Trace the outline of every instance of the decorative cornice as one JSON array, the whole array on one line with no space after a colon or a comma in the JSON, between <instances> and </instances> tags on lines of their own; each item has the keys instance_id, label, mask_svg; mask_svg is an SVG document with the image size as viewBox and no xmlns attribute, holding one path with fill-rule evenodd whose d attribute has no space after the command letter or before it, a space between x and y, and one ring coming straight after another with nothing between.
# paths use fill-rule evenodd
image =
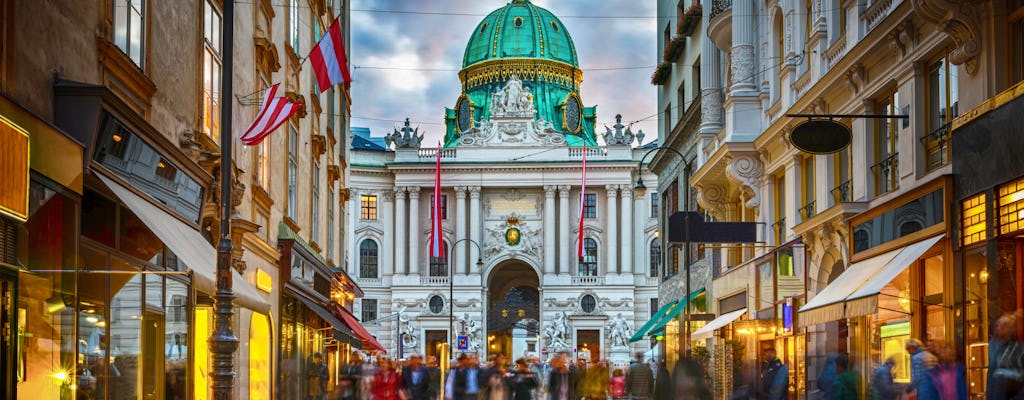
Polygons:
<instances>
[{"instance_id":1,"label":"decorative cornice","mask_svg":"<svg viewBox=\"0 0 1024 400\"><path fill-rule=\"evenodd\" d=\"M525 81L532 81L537 82L544 81L578 90L583 78L583 73L580 69L565 63L551 60L531 58L502 58L479 62L465 68L458 73L464 90L470 90L478 86L507 81L512 75L516 75Z\"/></svg>"},{"instance_id":2,"label":"decorative cornice","mask_svg":"<svg viewBox=\"0 0 1024 400\"><path fill-rule=\"evenodd\" d=\"M708 211L716 220L725 220L725 214L726 192L724 187L718 184L708 183L695 185L698 193L697 201L701 208Z\"/></svg>"}]
</instances>

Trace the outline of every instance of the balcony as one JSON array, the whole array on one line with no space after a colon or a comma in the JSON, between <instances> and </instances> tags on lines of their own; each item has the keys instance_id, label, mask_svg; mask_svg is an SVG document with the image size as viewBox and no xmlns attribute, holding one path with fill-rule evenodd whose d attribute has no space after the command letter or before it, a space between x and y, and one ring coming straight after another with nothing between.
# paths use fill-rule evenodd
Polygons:
<instances>
[{"instance_id":1,"label":"balcony","mask_svg":"<svg viewBox=\"0 0 1024 400\"><path fill-rule=\"evenodd\" d=\"M898 167L898 153L895 153L872 166L871 169L874 174L877 194L883 194L898 189L899 180Z\"/></svg>"},{"instance_id":2,"label":"balcony","mask_svg":"<svg viewBox=\"0 0 1024 400\"><path fill-rule=\"evenodd\" d=\"M573 276L571 282L572 285L577 286L591 286L604 285L604 276Z\"/></svg>"},{"instance_id":3,"label":"balcony","mask_svg":"<svg viewBox=\"0 0 1024 400\"><path fill-rule=\"evenodd\" d=\"M816 211L816 201L812 200L799 209L799 212L801 216L801 221L806 220L811 218L815 215Z\"/></svg>"},{"instance_id":4,"label":"balcony","mask_svg":"<svg viewBox=\"0 0 1024 400\"><path fill-rule=\"evenodd\" d=\"M361 287L365 288L368 287L382 287L382 278L355 278L356 283Z\"/></svg>"},{"instance_id":5,"label":"balcony","mask_svg":"<svg viewBox=\"0 0 1024 400\"><path fill-rule=\"evenodd\" d=\"M732 0L713 0L711 9L709 13L708 35L715 44L720 50L728 52L731 48L731 35L732 31L731 26L732 18Z\"/></svg>"},{"instance_id":6,"label":"balcony","mask_svg":"<svg viewBox=\"0 0 1024 400\"><path fill-rule=\"evenodd\" d=\"M852 185L851 180L847 180L831 190L831 194L832 194L835 204L850 202L852 201Z\"/></svg>"},{"instance_id":7,"label":"balcony","mask_svg":"<svg viewBox=\"0 0 1024 400\"><path fill-rule=\"evenodd\" d=\"M420 284L423 286L449 286L449 276L430 276L428 277L420 277Z\"/></svg>"},{"instance_id":8,"label":"balcony","mask_svg":"<svg viewBox=\"0 0 1024 400\"><path fill-rule=\"evenodd\" d=\"M925 148L926 162L926 170L929 172L948 164L950 160L950 152L949 141L952 122L947 122L920 139Z\"/></svg>"},{"instance_id":9,"label":"balcony","mask_svg":"<svg viewBox=\"0 0 1024 400\"><path fill-rule=\"evenodd\" d=\"M785 242L786 234L786 218L781 218L774 222L771 226L772 230L775 235L775 244L781 244Z\"/></svg>"}]
</instances>

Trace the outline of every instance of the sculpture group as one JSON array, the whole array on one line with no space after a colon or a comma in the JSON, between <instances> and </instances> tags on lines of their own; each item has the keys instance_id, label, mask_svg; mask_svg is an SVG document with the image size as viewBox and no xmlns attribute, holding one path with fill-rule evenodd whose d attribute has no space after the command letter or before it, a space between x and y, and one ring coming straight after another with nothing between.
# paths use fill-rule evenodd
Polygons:
<instances>
[{"instance_id":1,"label":"sculpture group","mask_svg":"<svg viewBox=\"0 0 1024 400\"><path fill-rule=\"evenodd\" d=\"M503 88L497 90L492 94L490 107L491 115L512 115L531 114L535 112L535 108L533 102L533 96L528 87L523 87L522 83L518 76L513 74Z\"/></svg>"}]
</instances>

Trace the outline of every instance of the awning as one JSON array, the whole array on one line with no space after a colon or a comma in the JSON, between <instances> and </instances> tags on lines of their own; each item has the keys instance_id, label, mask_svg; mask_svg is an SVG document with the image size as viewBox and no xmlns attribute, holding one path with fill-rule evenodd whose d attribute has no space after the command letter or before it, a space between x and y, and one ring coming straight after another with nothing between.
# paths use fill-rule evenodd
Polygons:
<instances>
[{"instance_id":1,"label":"awning","mask_svg":"<svg viewBox=\"0 0 1024 400\"><path fill-rule=\"evenodd\" d=\"M216 273L217 255L215 250L198 231L121 185L109 178L97 173L102 182L193 272L192 284L195 289L206 294L216 294ZM233 278L233 290L236 305L265 314L270 314L270 307L266 298L261 294L233 268L230 268Z\"/></svg>"},{"instance_id":2,"label":"awning","mask_svg":"<svg viewBox=\"0 0 1024 400\"><path fill-rule=\"evenodd\" d=\"M334 333L333 337L337 340L349 343L358 342L358 337L350 327L340 320L332 313L328 309L305 297L296 293L292 292L290 296L297 299L313 312L322 318L334 329Z\"/></svg>"},{"instance_id":3,"label":"awning","mask_svg":"<svg viewBox=\"0 0 1024 400\"><path fill-rule=\"evenodd\" d=\"M667 304L659 309L648 322L641 326L630 339L630 342L635 342L641 340L644 336L657 334L663 331L666 325L680 313L686 306L688 302L692 302L695 298L704 293L706 289L702 288L688 295L689 299L680 299L671 303Z\"/></svg>"},{"instance_id":4,"label":"awning","mask_svg":"<svg viewBox=\"0 0 1024 400\"><path fill-rule=\"evenodd\" d=\"M373 349L386 354L386 349L366 330L358 320L345 309L336 306L334 307L336 312L352 330L356 336L363 340L363 349Z\"/></svg>"},{"instance_id":5,"label":"awning","mask_svg":"<svg viewBox=\"0 0 1024 400\"><path fill-rule=\"evenodd\" d=\"M691 340L700 340L712 337L715 331L723 327L741 317L747 311L746 307L742 309L738 310L721 315L708 323L699 329L691 333Z\"/></svg>"},{"instance_id":6,"label":"awning","mask_svg":"<svg viewBox=\"0 0 1024 400\"><path fill-rule=\"evenodd\" d=\"M884 287L894 280L897 276L918 259L944 237L944 233L904 247L889 263L862 286L848 297L846 307L846 318L852 318L876 313L878 308L878 296Z\"/></svg>"},{"instance_id":7,"label":"awning","mask_svg":"<svg viewBox=\"0 0 1024 400\"><path fill-rule=\"evenodd\" d=\"M855 263L799 309L798 325L802 327L874 313L877 308L877 295L882 288L945 235L940 235Z\"/></svg>"}]
</instances>

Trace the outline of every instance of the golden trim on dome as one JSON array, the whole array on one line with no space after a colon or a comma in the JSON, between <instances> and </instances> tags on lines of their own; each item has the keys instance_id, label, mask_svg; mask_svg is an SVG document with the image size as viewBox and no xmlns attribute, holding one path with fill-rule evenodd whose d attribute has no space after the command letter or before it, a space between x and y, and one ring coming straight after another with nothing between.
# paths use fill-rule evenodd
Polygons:
<instances>
[{"instance_id":1,"label":"golden trim on dome","mask_svg":"<svg viewBox=\"0 0 1024 400\"><path fill-rule=\"evenodd\" d=\"M474 110L475 106L472 100L466 93L462 93L457 100L454 107L455 113L455 131L461 135L462 131L459 125L459 111L460 105L463 101L467 101L469 105L470 115L470 120L471 128L474 120Z\"/></svg>"},{"instance_id":2,"label":"golden trim on dome","mask_svg":"<svg viewBox=\"0 0 1024 400\"><path fill-rule=\"evenodd\" d=\"M578 91L583 78L583 72L578 68L563 62L545 59L533 58L504 58L477 62L461 70L459 74L463 89L467 91L479 86L497 82L503 82L507 80L514 74L518 76L525 81L548 82L572 88L572 92Z\"/></svg>"},{"instance_id":3,"label":"golden trim on dome","mask_svg":"<svg viewBox=\"0 0 1024 400\"><path fill-rule=\"evenodd\" d=\"M583 125L583 104L581 99L577 92L573 91L568 94L562 102L562 129L573 134L578 134L582 131ZM567 111L566 106L570 98L576 99L576 103L579 108L579 118L578 125L573 129L568 126L567 117Z\"/></svg>"}]
</instances>

